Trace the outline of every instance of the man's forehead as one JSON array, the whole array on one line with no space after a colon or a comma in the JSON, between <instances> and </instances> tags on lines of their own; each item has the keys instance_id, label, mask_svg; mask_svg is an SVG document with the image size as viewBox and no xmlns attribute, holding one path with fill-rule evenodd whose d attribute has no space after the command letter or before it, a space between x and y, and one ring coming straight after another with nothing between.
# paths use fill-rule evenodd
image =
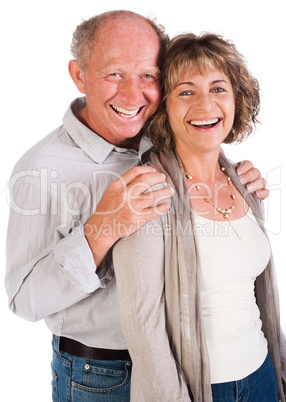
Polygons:
<instances>
[{"instance_id":1,"label":"man's forehead","mask_svg":"<svg viewBox=\"0 0 286 402\"><path fill-rule=\"evenodd\" d=\"M117 65L129 63L133 65L144 66L149 67L158 68L158 62L160 50L160 42L155 32L154 35L150 40L146 40L146 36L138 34L134 36L126 34L126 35L121 34L116 36L102 35L95 40L91 57L93 58L96 64L109 64L115 66Z\"/></svg>"},{"instance_id":2,"label":"man's forehead","mask_svg":"<svg viewBox=\"0 0 286 402\"><path fill-rule=\"evenodd\" d=\"M145 18L138 15L131 16L129 15L116 15L118 16L113 16L103 21L98 27L97 32L100 33L100 31L109 30L114 31L117 29L125 29L126 27L131 29L134 30L138 29L139 30L146 31L150 30L156 33L154 29L151 25Z\"/></svg>"},{"instance_id":3,"label":"man's forehead","mask_svg":"<svg viewBox=\"0 0 286 402\"><path fill-rule=\"evenodd\" d=\"M157 62L157 58L143 59L138 58L137 59L135 55L131 58L123 57L103 57L101 58L93 57L91 61L93 65L93 68L96 68L98 72L103 74L112 73L119 73L131 75L149 74L156 75L160 75L160 70Z\"/></svg>"},{"instance_id":4,"label":"man's forehead","mask_svg":"<svg viewBox=\"0 0 286 402\"><path fill-rule=\"evenodd\" d=\"M159 42L159 38L153 27L144 19L138 16L132 17L114 17L102 23L102 24L98 29L95 36L95 45L102 42L110 45L115 44L119 42L128 43L131 45L134 41L138 43L142 44L147 41Z\"/></svg>"}]
</instances>

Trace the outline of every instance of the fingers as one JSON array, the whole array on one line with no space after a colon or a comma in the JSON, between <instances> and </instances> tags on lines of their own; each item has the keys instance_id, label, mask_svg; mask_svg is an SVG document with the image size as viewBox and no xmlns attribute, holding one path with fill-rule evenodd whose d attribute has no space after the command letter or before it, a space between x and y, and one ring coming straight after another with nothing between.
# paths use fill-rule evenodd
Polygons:
<instances>
[{"instance_id":1,"label":"fingers","mask_svg":"<svg viewBox=\"0 0 286 402\"><path fill-rule=\"evenodd\" d=\"M264 178L261 178L251 183L246 185L247 190L251 193L255 193L258 199L266 199L269 195L269 190L265 188L266 184L266 182Z\"/></svg>"},{"instance_id":2,"label":"fingers","mask_svg":"<svg viewBox=\"0 0 286 402\"><path fill-rule=\"evenodd\" d=\"M168 210L170 206L170 202L165 202L170 199L174 192L173 188L169 187L164 187L164 188L156 190L146 192L140 195L134 194L130 192L128 194L127 201L127 205L131 212L136 215L151 215L156 210L159 212Z\"/></svg>"},{"instance_id":3,"label":"fingers","mask_svg":"<svg viewBox=\"0 0 286 402\"><path fill-rule=\"evenodd\" d=\"M167 213L171 206L171 204L167 202L165 202L149 208L144 211L141 215L138 215L138 220L137 218L136 222L138 228L144 224L151 221L156 218Z\"/></svg>"},{"instance_id":4,"label":"fingers","mask_svg":"<svg viewBox=\"0 0 286 402\"><path fill-rule=\"evenodd\" d=\"M239 164L237 169L237 173L239 177L242 184L246 186L247 190L251 193L255 193L259 199L266 199L269 195L269 190L265 188L266 184L265 179L261 177L261 173L258 169L254 168L252 162L248 161L244 161Z\"/></svg>"},{"instance_id":5,"label":"fingers","mask_svg":"<svg viewBox=\"0 0 286 402\"><path fill-rule=\"evenodd\" d=\"M258 198L263 200L267 198L269 195L269 190L265 188L266 189L256 191L255 193L257 197Z\"/></svg>"},{"instance_id":6,"label":"fingers","mask_svg":"<svg viewBox=\"0 0 286 402\"><path fill-rule=\"evenodd\" d=\"M165 180L165 174L158 172L153 168L148 166L136 166L125 173L120 177L113 182L112 184L116 190L121 191L127 192L133 196L140 195L146 192L150 191L152 186L163 183Z\"/></svg>"},{"instance_id":7,"label":"fingers","mask_svg":"<svg viewBox=\"0 0 286 402\"><path fill-rule=\"evenodd\" d=\"M239 162L239 165L237 169L236 169L238 176L242 176L243 175L253 168L253 165L251 161L246 160L244 161Z\"/></svg>"},{"instance_id":8,"label":"fingers","mask_svg":"<svg viewBox=\"0 0 286 402\"><path fill-rule=\"evenodd\" d=\"M259 169L253 168L252 169L240 176L239 177L242 184L244 185L248 183L250 183L252 184L256 182L258 186L262 185L261 176ZM264 185L263 189L265 187ZM261 187L260 187L261 189L263 188Z\"/></svg>"},{"instance_id":9,"label":"fingers","mask_svg":"<svg viewBox=\"0 0 286 402\"><path fill-rule=\"evenodd\" d=\"M151 187L157 184L163 183L165 180L165 174L157 172L154 168L147 166L136 166L125 173L117 179L111 184L111 188L115 191L120 191L126 194L128 193L132 193L132 195L140 195L145 192L150 190Z\"/></svg>"},{"instance_id":10,"label":"fingers","mask_svg":"<svg viewBox=\"0 0 286 402\"><path fill-rule=\"evenodd\" d=\"M95 213L97 215L105 215L107 214L115 216L120 220L136 220L138 216L148 215L152 212L149 209L168 200L172 196L174 191L170 187L162 186L158 189L153 189L153 185L159 185L165 181L165 175L156 171L152 168L144 166L138 166L137 168L131 169L123 175L111 183L103 195L97 206Z\"/></svg>"},{"instance_id":11,"label":"fingers","mask_svg":"<svg viewBox=\"0 0 286 402\"><path fill-rule=\"evenodd\" d=\"M245 185L246 183L250 183L255 181L261 179L261 175L259 170L253 167L252 163L249 161L243 161L245 162L241 162L241 164L237 169L237 173L239 177L242 184Z\"/></svg>"},{"instance_id":12,"label":"fingers","mask_svg":"<svg viewBox=\"0 0 286 402\"><path fill-rule=\"evenodd\" d=\"M165 182L165 175L161 173L157 172L153 173L152 172L150 173L145 173L138 176L130 183L128 184L127 189L128 187L128 192L133 194L134 195L139 195L148 192L152 191L152 187L156 185L159 185Z\"/></svg>"},{"instance_id":13,"label":"fingers","mask_svg":"<svg viewBox=\"0 0 286 402\"><path fill-rule=\"evenodd\" d=\"M257 191L264 190L266 185L266 182L264 178L260 178L246 185L247 190L251 193L253 193Z\"/></svg>"},{"instance_id":14,"label":"fingers","mask_svg":"<svg viewBox=\"0 0 286 402\"><path fill-rule=\"evenodd\" d=\"M142 175L150 173L157 173L157 172L153 167L147 166L136 166L130 169L120 177L116 180L115 179L116 184L120 185L120 182L124 182L127 186L137 178Z\"/></svg>"}]
</instances>

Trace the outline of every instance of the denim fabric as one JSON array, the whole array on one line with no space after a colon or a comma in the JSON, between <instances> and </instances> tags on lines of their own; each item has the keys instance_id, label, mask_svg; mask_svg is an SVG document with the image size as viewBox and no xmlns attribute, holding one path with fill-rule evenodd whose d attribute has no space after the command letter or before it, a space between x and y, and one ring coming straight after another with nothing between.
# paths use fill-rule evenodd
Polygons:
<instances>
[{"instance_id":1,"label":"denim fabric","mask_svg":"<svg viewBox=\"0 0 286 402\"><path fill-rule=\"evenodd\" d=\"M244 379L238 381L216 384L212 384L213 402L278 402L277 383L276 378L271 359L268 354L262 366L256 371Z\"/></svg>"},{"instance_id":2,"label":"denim fabric","mask_svg":"<svg viewBox=\"0 0 286 402\"><path fill-rule=\"evenodd\" d=\"M131 361L114 361L88 360L74 356L64 352L60 352L58 346L59 338L55 336L55 342L53 342L53 349L52 372L53 377L52 384L52 396L53 402L90 402L94 401L103 402L130 402L130 382L132 365Z\"/></svg>"}]
</instances>

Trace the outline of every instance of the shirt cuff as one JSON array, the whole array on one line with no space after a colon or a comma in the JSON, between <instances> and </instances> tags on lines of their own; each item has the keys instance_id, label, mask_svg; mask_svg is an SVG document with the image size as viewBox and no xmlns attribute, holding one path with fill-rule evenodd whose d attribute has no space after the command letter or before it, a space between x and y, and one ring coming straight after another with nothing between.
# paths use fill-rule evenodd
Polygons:
<instances>
[{"instance_id":1,"label":"shirt cuff","mask_svg":"<svg viewBox=\"0 0 286 402\"><path fill-rule=\"evenodd\" d=\"M56 243L54 250L55 259L62 268L64 272L72 284L80 290L87 293L91 293L103 285L102 282L96 273L96 267L91 250L84 235L84 230L82 225L80 225L70 230L69 234Z\"/></svg>"}]
</instances>

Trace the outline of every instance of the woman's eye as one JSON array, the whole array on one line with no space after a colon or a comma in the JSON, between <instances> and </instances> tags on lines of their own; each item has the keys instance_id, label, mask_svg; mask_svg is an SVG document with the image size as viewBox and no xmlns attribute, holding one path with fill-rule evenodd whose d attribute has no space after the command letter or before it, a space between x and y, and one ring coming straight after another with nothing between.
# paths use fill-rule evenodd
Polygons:
<instances>
[{"instance_id":1,"label":"woman's eye","mask_svg":"<svg viewBox=\"0 0 286 402\"><path fill-rule=\"evenodd\" d=\"M219 87L218 88L214 88L212 91L212 92L217 93L225 92L227 91L223 88Z\"/></svg>"},{"instance_id":2,"label":"woman's eye","mask_svg":"<svg viewBox=\"0 0 286 402\"><path fill-rule=\"evenodd\" d=\"M192 95L192 92L188 90L186 90L181 92L180 91L179 96L188 96Z\"/></svg>"}]
</instances>

